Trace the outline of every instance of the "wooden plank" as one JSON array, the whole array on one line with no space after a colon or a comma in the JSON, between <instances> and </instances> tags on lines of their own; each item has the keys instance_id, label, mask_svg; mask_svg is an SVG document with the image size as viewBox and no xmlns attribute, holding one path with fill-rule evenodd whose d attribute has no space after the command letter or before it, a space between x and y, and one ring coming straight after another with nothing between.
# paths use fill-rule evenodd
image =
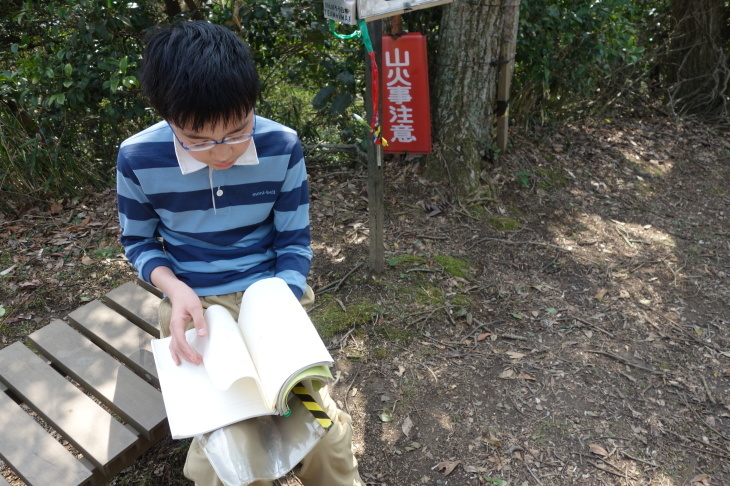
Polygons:
<instances>
[{"instance_id":1,"label":"wooden plank","mask_svg":"<svg viewBox=\"0 0 730 486\"><path fill-rule=\"evenodd\" d=\"M70 376L87 390L131 425L148 440L152 440L155 430L161 426L166 426L166 413L160 392L86 338L62 321L56 320L27 337L58 368Z\"/></svg>"},{"instance_id":2,"label":"wooden plank","mask_svg":"<svg viewBox=\"0 0 730 486\"><path fill-rule=\"evenodd\" d=\"M69 381L54 370L19 341L5 348L0 353L0 375L7 386L88 459L95 466L106 474L106 465L113 461L135 445L138 437L125 427Z\"/></svg>"},{"instance_id":3,"label":"wooden plank","mask_svg":"<svg viewBox=\"0 0 730 486\"><path fill-rule=\"evenodd\" d=\"M161 298L149 292L134 282L128 282L106 294L103 299L107 306L113 309L125 317L130 321L136 324L150 334L157 338L160 336L158 316L158 311Z\"/></svg>"},{"instance_id":4,"label":"wooden plank","mask_svg":"<svg viewBox=\"0 0 730 486\"><path fill-rule=\"evenodd\" d=\"M84 334L93 342L107 352L121 361L139 375L158 388L159 384L150 342L153 337L118 313L109 308L99 301L93 301L69 314L69 318L71 325Z\"/></svg>"},{"instance_id":5,"label":"wooden plank","mask_svg":"<svg viewBox=\"0 0 730 486\"><path fill-rule=\"evenodd\" d=\"M78 485L87 484L93 473L88 469L57 441L37 422L4 393L0 393L0 453L0 457L7 466L27 484L35 486ZM0 486L9 484L3 480Z\"/></svg>"},{"instance_id":6,"label":"wooden plank","mask_svg":"<svg viewBox=\"0 0 730 486\"><path fill-rule=\"evenodd\" d=\"M164 297L163 293L157 288L151 284L148 283L140 279L138 279L134 282L141 287L154 295L155 295L161 299Z\"/></svg>"}]
</instances>

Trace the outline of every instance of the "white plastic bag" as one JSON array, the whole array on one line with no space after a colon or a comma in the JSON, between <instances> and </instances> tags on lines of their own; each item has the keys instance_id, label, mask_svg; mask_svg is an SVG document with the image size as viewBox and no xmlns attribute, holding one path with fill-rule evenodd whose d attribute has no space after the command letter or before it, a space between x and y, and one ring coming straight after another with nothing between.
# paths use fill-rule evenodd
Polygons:
<instances>
[{"instance_id":1,"label":"white plastic bag","mask_svg":"<svg viewBox=\"0 0 730 486\"><path fill-rule=\"evenodd\" d=\"M292 412L288 417L274 416L263 416L236 423L196 437L219 478L227 486L245 486L260 480L275 480L287 474L310 452L326 432L298 398L293 398L288 402Z\"/></svg>"}]
</instances>

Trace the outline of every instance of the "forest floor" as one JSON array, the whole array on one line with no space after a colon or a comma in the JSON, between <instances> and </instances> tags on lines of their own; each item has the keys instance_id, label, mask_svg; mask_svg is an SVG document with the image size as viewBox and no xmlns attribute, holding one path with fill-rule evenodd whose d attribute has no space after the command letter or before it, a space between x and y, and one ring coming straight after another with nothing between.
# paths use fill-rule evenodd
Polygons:
<instances>
[{"instance_id":1,"label":"forest floor","mask_svg":"<svg viewBox=\"0 0 730 486\"><path fill-rule=\"evenodd\" d=\"M730 485L730 137L697 124L653 119L567 124L549 133L512 136L511 149L485 168L485 181L494 196L457 203L446 187L424 181L418 158L385 163L385 271L375 274L368 267L367 171L362 168L333 168L309 158L314 258L310 282L318 297L310 314L336 359L333 397L353 418L355 451L362 477L370 485L405 486L456 485ZM120 254L113 190L0 218L0 348L135 277ZM166 439L112 481L117 485L187 484L181 473L188 442ZM13 484L21 484L6 468L2 473ZM300 484L295 478L284 478L280 484Z\"/></svg>"}]
</instances>

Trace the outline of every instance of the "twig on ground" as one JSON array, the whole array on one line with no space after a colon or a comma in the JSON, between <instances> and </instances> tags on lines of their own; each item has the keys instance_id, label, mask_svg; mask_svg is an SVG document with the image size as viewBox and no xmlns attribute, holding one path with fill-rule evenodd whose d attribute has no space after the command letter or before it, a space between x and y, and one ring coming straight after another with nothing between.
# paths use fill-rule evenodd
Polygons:
<instances>
[{"instance_id":1,"label":"twig on ground","mask_svg":"<svg viewBox=\"0 0 730 486\"><path fill-rule=\"evenodd\" d=\"M517 340L522 341L528 341L528 338L512 334L501 334L500 337L507 339Z\"/></svg>"},{"instance_id":2,"label":"twig on ground","mask_svg":"<svg viewBox=\"0 0 730 486\"><path fill-rule=\"evenodd\" d=\"M344 397L343 402L344 400L344 408L347 413L350 413L349 407L347 401L348 396L351 389L352 388L359 373L362 368L362 364L356 372L353 377L350 384L346 390L345 389Z\"/></svg>"},{"instance_id":3,"label":"twig on ground","mask_svg":"<svg viewBox=\"0 0 730 486\"><path fill-rule=\"evenodd\" d=\"M462 336L462 337L458 340L462 342L468 339L473 337L478 331L484 328L493 326L504 321L502 320L493 321L488 323L483 323L476 319L474 319L474 322L477 323L477 326L467 333Z\"/></svg>"},{"instance_id":4,"label":"twig on ground","mask_svg":"<svg viewBox=\"0 0 730 486\"><path fill-rule=\"evenodd\" d=\"M660 467L652 462L647 461L640 458L635 457L628 453L622 450L619 450L620 453L625 456L632 460L646 464L654 468Z\"/></svg>"},{"instance_id":5,"label":"twig on ground","mask_svg":"<svg viewBox=\"0 0 730 486\"><path fill-rule=\"evenodd\" d=\"M344 283L346 279L362 266L364 265L364 262L360 262L343 277L339 281L330 283L331 284L326 285L318 290L316 293L321 294L329 290L333 287L335 292L337 292L342 284Z\"/></svg>"},{"instance_id":6,"label":"twig on ground","mask_svg":"<svg viewBox=\"0 0 730 486\"><path fill-rule=\"evenodd\" d=\"M344 347L343 345L346 341L350 335L355 329L355 327L353 327L341 338L340 339L336 345L326 348L329 350L333 350L339 348L340 350Z\"/></svg>"},{"instance_id":7,"label":"twig on ground","mask_svg":"<svg viewBox=\"0 0 730 486\"><path fill-rule=\"evenodd\" d=\"M692 447L688 445L682 446L699 452L705 453L730 460L730 455L726 454L723 450L719 448L694 437L687 437L670 430L668 432L673 435L685 441L690 442L694 441L711 448L718 449L723 452L714 452L709 450Z\"/></svg>"},{"instance_id":8,"label":"twig on ground","mask_svg":"<svg viewBox=\"0 0 730 486\"><path fill-rule=\"evenodd\" d=\"M504 239L489 237L483 237L478 240L471 245L467 250L471 250L475 246L485 241L494 241L503 243L507 244L520 245L534 245L552 248L567 252L572 252L572 250L566 248L551 244L533 241L515 241Z\"/></svg>"},{"instance_id":9,"label":"twig on ground","mask_svg":"<svg viewBox=\"0 0 730 486\"><path fill-rule=\"evenodd\" d=\"M622 363L635 368L643 370L656 375L662 375L665 373L632 362L620 356L610 352L598 350L584 350L587 352L595 354L599 354L607 356L612 358Z\"/></svg>"},{"instance_id":10,"label":"twig on ground","mask_svg":"<svg viewBox=\"0 0 730 486\"><path fill-rule=\"evenodd\" d=\"M537 483L538 485L542 486L542 482L540 480L536 475L529 467L527 464L524 464L527 470Z\"/></svg>"},{"instance_id":11,"label":"twig on ground","mask_svg":"<svg viewBox=\"0 0 730 486\"><path fill-rule=\"evenodd\" d=\"M572 315L568 315L565 319L573 319L593 329L595 329L607 335L612 338L615 338L614 334L588 321L576 316Z\"/></svg>"},{"instance_id":12,"label":"twig on ground","mask_svg":"<svg viewBox=\"0 0 730 486\"><path fill-rule=\"evenodd\" d=\"M713 405L716 405L717 403L706 380L705 380L704 376L700 375L700 380L701 380L709 400Z\"/></svg>"}]
</instances>

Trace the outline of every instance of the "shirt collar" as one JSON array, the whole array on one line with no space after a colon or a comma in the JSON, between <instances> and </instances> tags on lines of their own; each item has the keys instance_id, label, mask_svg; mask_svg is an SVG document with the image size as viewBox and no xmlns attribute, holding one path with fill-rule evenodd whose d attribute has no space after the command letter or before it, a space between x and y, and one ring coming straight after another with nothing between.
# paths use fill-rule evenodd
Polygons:
<instances>
[{"instance_id":1,"label":"shirt collar","mask_svg":"<svg viewBox=\"0 0 730 486\"><path fill-rule=\"evenodd\" d=\"M173 143L178 163L181 169L183 175L191 173L207 167L207 165L195 159L188 151L181 147L177 141L174 133L172 133ZM259 162L253 136L249 142L247 148L243 154L235 161L234 165L258 165Z\"/></svg>"}]
</instances>

